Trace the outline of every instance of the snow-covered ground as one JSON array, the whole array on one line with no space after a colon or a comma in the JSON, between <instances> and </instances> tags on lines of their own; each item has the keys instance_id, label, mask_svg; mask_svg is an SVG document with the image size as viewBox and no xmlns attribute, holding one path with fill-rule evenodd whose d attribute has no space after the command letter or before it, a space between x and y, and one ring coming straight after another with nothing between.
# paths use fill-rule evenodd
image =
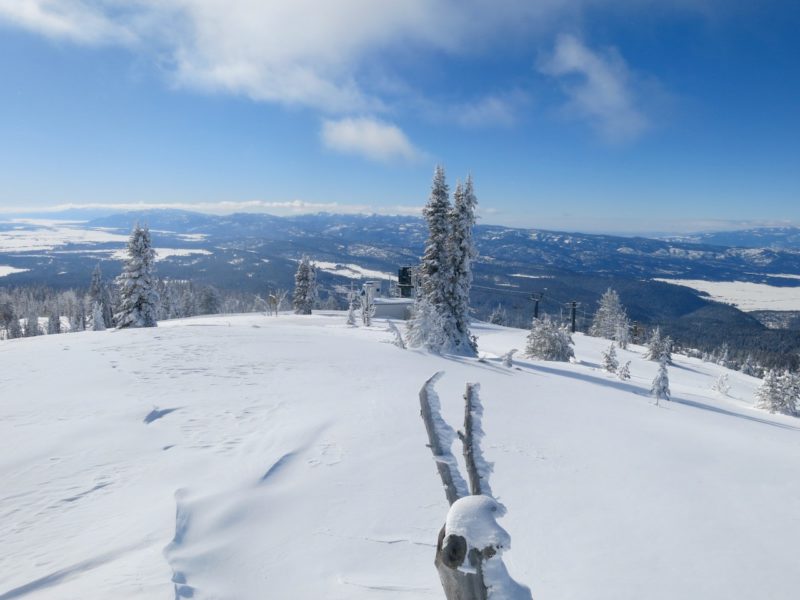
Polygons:
<instances>
[{"instance_id":1,"label":"snow-covered ground","mask_svg":"<svg viewBox=\"0 0 800 600\"><path fill-rule=\"evenodd\" d=\"M54 224L50 226L42 226L33 228L22 226L18 229L0 231L0 252L18 252L45 251L69 244L118 243L124 243L128 241L128 236L95 229L80 228L76 226L67 224Z\"/></svg>"},{"instance_id":2,"label":"snow-covered ground","mask_svg":"<svg viewBox=\"0 0 800 600\"><path fill-rule=\"evenodd\" d=\"M165 248L155 247L156 261L160 261L172 257L185 257L193 255L212 255L211 251L205 249L193 248ZM110 258L116 260L127 260L128 256L127 249L120 249L112 253Z\"/></svg>"},{"instance_id":3,"label":"snow-covered ground","mask_svg":"<svg viewBox=\"0 0 800 600\"><path fill-rule=\"evenodd\" d=\"M328 273L352 279L360 279L369 278L382 280L397 281L397 276L392 274L366 268L352 263L344 264L322 261L314 261L315 266L320 270Z\"/></svg>"},{"instance_id":4,"label":"snow-covered ground","mask_svg":"<svg viewBox=\"0 0 800 600\"><path fill-rule=\"evenodd\" d=\"M15 268L11 266L5 265L0 265L0 277L2 277L14 274L28 271L28 269Z\"/></svg>"},{"instance_id":5,"label":"snow-covered ground","mask_svg":"<svg viewBox=\"0 0 800 600\"><path fill-rule=\"evenodd\" d=\"M706 292L714 300L735 305L742 311L772 310L779 311L793 311L800 310L800 287L778 287L767 284L737 281L717 281L670 279L657 278L656 280L692 288L702 292ZM777 275L773 277L792 278L799 277L792 275Z\"/></svg>"},{"instance_id":6,"label":"snow-covered ground","mask_svg":"<svg viewBox=\"0 0 800 600\"><path fill-rule=\"evenodd\" d=\"M524 348L525 331L477 325L484 362L399 350L383 326L347 329L343 312L308 317L220 316L165 322L157 329L79 333L0 341L0 599L53 599L323 599L444 598L433 563L435 540L448 511L419 413L418 389L435 371L446 371L437 387L448 422L461 425L465 382L480 382L484 407L485 455L496 464L491 487L509 511L499 522L512 535L512 549L503 555L512 577L530 586L537 600L795 599L798 591L800 420L766 414L751 407L758 380L732 371L730 398L710 390L724 368L679 356L670 371L673 401L656 408L647 394L657 364L641 360L638 347L618 354L631 362L632 379L624 383L598 369L607 341L576 336L577 365L520 360L509 370L495 357L511 348Z\"/></svg>"}]
</instances>

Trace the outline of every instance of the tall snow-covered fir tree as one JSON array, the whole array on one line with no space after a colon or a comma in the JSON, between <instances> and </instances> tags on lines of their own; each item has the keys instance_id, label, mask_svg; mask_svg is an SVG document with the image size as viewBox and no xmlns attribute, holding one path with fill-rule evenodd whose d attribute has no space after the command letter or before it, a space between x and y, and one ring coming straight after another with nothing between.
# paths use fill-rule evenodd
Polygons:
<instances>
[{"instance_id":1,"label":"tall snow-covered fir tree","mask_svg":"<svg viewBox=\"0 0 800 600\"><path fill-rule=\"evenodd\" d=\"M669 382L666 356L662 356L657 374L652 383L651 388L651 394L656 400L656 405L658 405L660 399L671 400L671 395L669 386Z\"/></svg>"},{"instance_id":2,"label":"tall snow-covered fir tree","mask_svg":"<svg viewBox=\"0 0 800 600\"><path fill-rule=\"evenodd\" d=\"M121 274L116 280L119 288L120 303L118 312L115 318L118 328L156 327L159 304L159 298L156 289L156 282L153 274L154 270L155 252L152 245L149 229L137 223L132 232L128 242L127 251L127 258Z\"/></svg>"},{"instance_id":3,"label":"tall snow-covered fir tree","mask_svg":"<svg viewBox=\"0 0 800 600\"><path fill-rule=\"evenodd\" d=\"M463 186L459 183L456 187L451 215L451 232L449 250L452 267L452 287L450 303L452 307L454 326L453 348L456 353L473 356L477 354L477 343L470 331L470 291L473 278L472 271L472 263L477 256L477 252L473 239L473 228L476 222L475 211L477 203L471 174Z\"/></svg>"},{"instance_id":4,"label":"tall snow-covered fir tree","mask_svg":"<svg viewBox=\"0 0 800 600\"><path fill-rule=\"evenodd\" d=\"M292 299L292 304L295 314L302 315L310 315L316 298L316 278L315 269L307 255L304 255L299 264L295 276L295 286Z\"/></svg>"},{"instance_id":5,"label":"tall snow-covered fir tree","mask_svg":"<svg viewBox=\"0 0 800 600\"><path fill-rule=\"evenodd\" d=\"M477 255L472 235L475 219L476 198L472 178L468 177L466 184L457 186L453 205L451 207L444 169L438 165L435 170L429 199L423 211L428 227L428 236L418 273L419 284L413 314L407 323L409 346L422 346L437 352L445 351L470 356L477 355L477 343L469 328L469 298L472 281L472 262Z\"/></svg>"},{"instance_id":6,"label":"tall snow-covered fir tree","mask_svg":"<svg viewBox=\"0 0 800 600\"><path fill-rule=\"evenodd\" d=\"M525 353L529 357L553 361L567 361L574 356L572 337L565 327L560 326L546 315L539 319L534 318L528 338Z\"/></svg>"},{"instance_id":7,"label":"tall snow-covered fir tree","mask_svg":"<svg viewBox=\"0 0 800 600\"><path fill-rule=\"evenodd\" d=\"M451 208L448 188L443 167L438 164L435 170L429 199L422 212L428 227L428 236L418 273L420 283L412 316L407 323L409 346L423 346L433 351L452 350L456 327L453 312L452 294L453 270L450 256L451 222Z\"/></svg>"},{"instance_id":8,"label":"tall snow-covered fir tree","mask_svg":"<svg viewBox=\"0 0 800 600\"><path fill-rule=\"evenodd\" d=\"M626 312L621 303L618 293L609 287L606 292L602 295L596 312L589 330L589 335L614 340L623 348L627 347L630 324Z\"/></svg>"}]
</instances>

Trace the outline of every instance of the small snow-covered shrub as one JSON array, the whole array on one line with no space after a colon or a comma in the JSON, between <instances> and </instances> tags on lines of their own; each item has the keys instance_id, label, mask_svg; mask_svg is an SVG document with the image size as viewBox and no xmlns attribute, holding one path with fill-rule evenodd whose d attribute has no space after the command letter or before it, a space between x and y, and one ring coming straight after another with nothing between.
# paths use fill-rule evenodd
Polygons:
<instances>
[{"instance_id":1,"label":"small snow-covered shrub","mask_svg":"<svg viewBox=\"0 0 800 600\"><path fill-rule=\"evenodd\" d=\"M617 376L620 380L624 381L629 380L631 376L630 373L630 361L627 361L624 365L620 366L617 372Z\"/></svg>"},{"instance_id":2,"label":"small snow-covered shrub","mask_svg":"<svg viewBox=\"0 0 800 600\"><path fill-rule=\"evenodd\" d=\"M619 366L619 362L617 358L616 352L616 348L614 343L612 343L607 350L602 353L603 365L605 370L611 373L615 373Z\"/></svg>"},{"instance_id":3,"label":"small snow-covered shrub","mask_svg":"<svg viewBox=\"0 0 800 600\"><path fill-rule=\"evenodd\" d=\"M530 333L527 338L527 343L525 354L529 357L553 361L568 361L575 356L572 348L573 342L572 337L565 327L561 327L546 315L542 318L533 320Z\"/></svg>"}]
</instances>

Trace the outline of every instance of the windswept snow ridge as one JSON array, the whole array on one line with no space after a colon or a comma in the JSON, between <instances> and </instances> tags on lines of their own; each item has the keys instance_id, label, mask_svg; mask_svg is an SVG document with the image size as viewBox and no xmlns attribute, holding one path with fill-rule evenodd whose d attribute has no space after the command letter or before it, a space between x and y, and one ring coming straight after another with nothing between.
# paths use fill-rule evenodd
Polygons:
<instances>
[{"instance_id":1,"label":"windswept snow ridge","mask_svg":"<svg viewBox=\"0 0 800 600\"><path fill-rule=\"evenodd\" d=\"M795 598L800 585L797 564L800 420L752 408L757 379L675 354L669 373L672 400L656 407L647 392L659 365L643 359L641 346L618 351L620 362L630 361L631 380L610 379L599 365L609 341L575 335L576 365L517 358L513 370L502 366L500 357L510 348L522 348L527 331L473 323L483 361L399 350L385 341L385 324L371 328L347 328L345 312L304 316L225 315L161 322L156 329L73 333L0 341L0 541L0 600L113 600L315 598L359 600L443 598L433 561L437 536L448 509L419 415L419 387L434 371L448 371L437 383L437 409L444 423L464 421L463 382L481 382L485 459L494 463L492 490L508 509L501 526L513 535L514 548L503 555L511 575L485 573L493 582L513 578L531 585L536 598L635 600ZM728 395L712 391L712 384L728 373ZM476 527L469 532L478 542L499 532Z\"/></svg>"}]
</instances>

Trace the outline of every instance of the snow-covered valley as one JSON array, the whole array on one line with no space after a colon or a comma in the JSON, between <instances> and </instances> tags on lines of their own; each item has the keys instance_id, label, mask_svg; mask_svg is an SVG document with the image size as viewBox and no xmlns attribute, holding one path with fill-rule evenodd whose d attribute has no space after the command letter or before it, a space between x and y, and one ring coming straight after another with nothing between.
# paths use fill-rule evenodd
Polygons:
<instances>
[{"instance_id":1,"label":"snow-covered valley","mask_svg":"<svg viewBox=\"0 0 800 600\"><path fill-rule=\"evenodd\" d=\"M800 420L753 409L753 396L759 380L731 371L728 398L710 389L725 368L676 355L669 375L674 400L656 407L647 394L658 364L644 360L638 347L619 352L621 362L631 360L631 381L620 381L599 368L608 341L576 335L576 365L519 359L510 370L497 358L512 348L524 348L526 331L476 324L482 360L438 356L394 347L382 321L369 328L347 328L344 313L330 312L309 316L219 316L161 322L157 329L74 333L0 342L0 482L0 600L164 598L259 600L266 598L444 598L433 563L435 541L448 509L419 414L419 388L435 371L446 371L437 388L449 423L462 422L464 384L479 381L484 408L485 455L496 464L491 486L509 511L500 521L512 536L512 550L503 555L512 577L532 587L534 598L567 600L794 599L798 589Z\"/></svg>"}]
</instances>

